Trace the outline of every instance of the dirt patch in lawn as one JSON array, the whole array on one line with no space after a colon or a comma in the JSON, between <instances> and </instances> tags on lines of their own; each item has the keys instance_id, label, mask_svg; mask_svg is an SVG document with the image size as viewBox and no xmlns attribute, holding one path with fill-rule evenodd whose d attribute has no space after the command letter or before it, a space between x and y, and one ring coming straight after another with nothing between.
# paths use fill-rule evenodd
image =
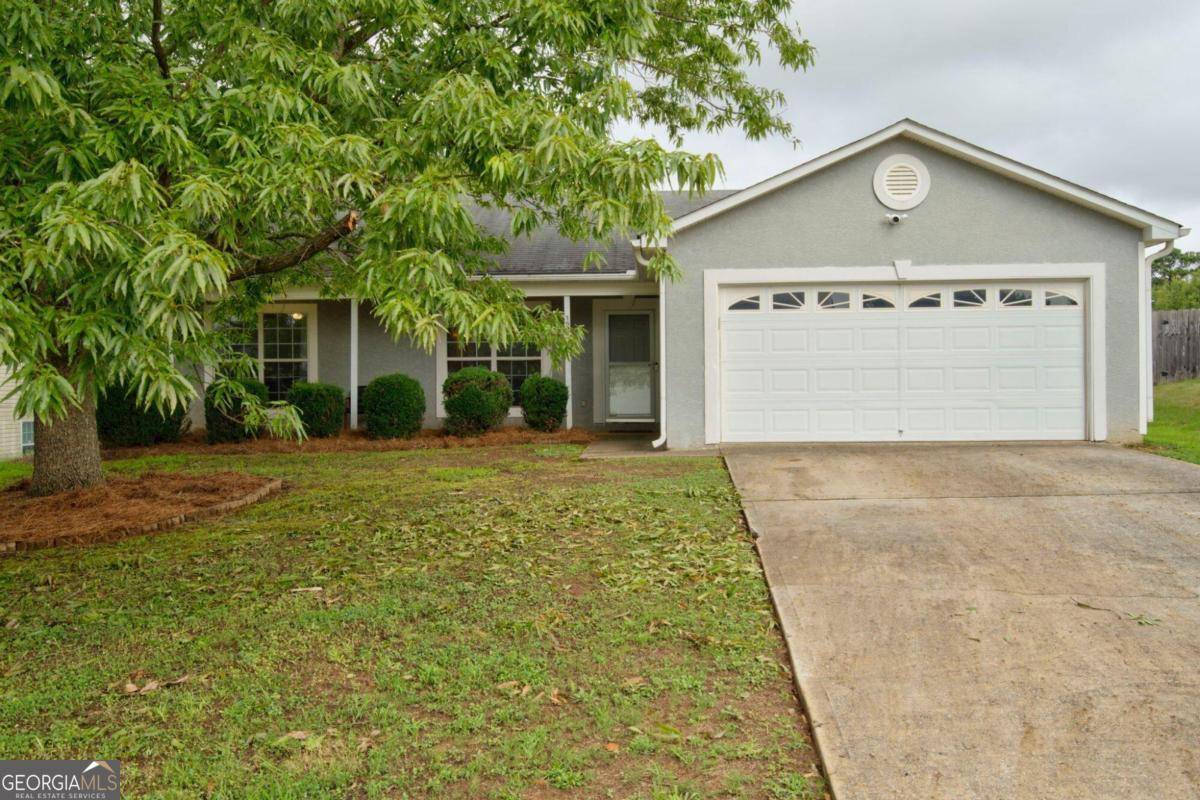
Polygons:
<instances>
[{"instance_id":1,"label":"dirt patch in lawn","mask_svg":"<svg viewBox=\"0 0 1200 800\"><path fill-rule=\"evenodd\" d=\"M142 447L108 448L103 451L105 459L133 458L146 455L190 454L227 455L247 455L269 453L318 453L420 450L466 447L488 447L530 444L589 444L595 440L594 434L581 428L546 433L518 427L512 427L489 432L477 437L454 437L435 429L423 430L411 439L371 439L360 431L344 431L338 436L308 439L302 442L269 438L261 438L238 443L209 444L205 441L203 432L190 433L179 442Z\"/></svg>"},{"instance_id":2,"label":"dirt patch in lawn","mask_svg":"<svg viewBox=\"0 0 1200 800\"><path fill-rule=\"evenodd\" d=\"M192 520L230 511L260 500L281 487L280 480L234 472L195 474L151 472L135 477L110 477L102 486L62 493L46 497L31 497L26 494L28 480L0 492L0 553L68 544L83 544L115 540L127 536L165 530Z\"/></svg>"}]
</instances>

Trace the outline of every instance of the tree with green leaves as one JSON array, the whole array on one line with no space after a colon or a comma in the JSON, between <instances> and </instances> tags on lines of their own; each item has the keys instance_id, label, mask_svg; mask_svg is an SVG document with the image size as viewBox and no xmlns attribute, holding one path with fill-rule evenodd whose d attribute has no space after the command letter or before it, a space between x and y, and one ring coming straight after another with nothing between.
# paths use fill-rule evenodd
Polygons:
<instances>
[{"instance_id":1,"label":"tree with green leaves","mask_svg":"<svg viewBox=\"0 0 1200 800\"><path fill-rule=\"evenodd\" d=\"M1170 254L1156 260L1152 266L1152 281L1155 286L1190 276L1200 265L1200 251L1183 251L1175 247Z\"/></svg>"},{"instance_id":2,"label":"tree with green leaves","mask_svg":"<svg viewBox=\"0 0 1200 800\"><path fill-rule=\"evenodd\" d=\"M1154 310L1171 310L1200 308L1200 284L1197 280L1197 268L1200 268L1200 252L1192 251L1182 251L1176 248L1169 254L1155 261L1152 266L1152 302Z\"/></svg>"},{"instance_id":3,"label":"tree with green leaves","mask_svg":"<svg viewBox=\"0 0 1200 800\"><path fill-rule=\"evenodd\" d=\"M473 205L511 210L513 237L550 224L572 239L605 241L621 230L665 237L671 223L655 190L666 186L704 192L720 174L717 159L680 150L686 132L740 128L749 138L790 134L779 93L754 85L747 71L766 54L795 71L809 67L815 53L788 17L790 0L79 0L69 4L8 0L0 47L0 363L14 371L18 412L35 416L37 441L32 492L45 494L102 481L93 411L97 392L117 384L133 387L139 404L170 410L194 399L196 366L215 371L218 400L253 425L269 424L277 435L303 435L296 414L264 408L234 380L248 369L220 324L299 284L369 301L387 330L430 348L442 329L500 346L520 339L545 347L556 360L578 353L582 336L556 312L526 306L512 285L480 277L507 241L487 234L471 219ZM629 120L666 129L669 141L616 139L613 127ZM662 253L649 268L669 278L678 268Z\"/></svg>"}]
</instances>

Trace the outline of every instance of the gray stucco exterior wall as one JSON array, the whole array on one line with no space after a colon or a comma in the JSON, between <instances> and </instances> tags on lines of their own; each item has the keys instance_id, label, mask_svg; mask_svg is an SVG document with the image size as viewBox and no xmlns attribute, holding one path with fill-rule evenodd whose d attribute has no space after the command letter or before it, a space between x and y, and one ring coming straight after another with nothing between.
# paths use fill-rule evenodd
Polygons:
<instances>
[{"instance_id":1,"label":"gray stucco exterior wall","mask_svg":"<svg viewBox=\"0 0 1200 800\"><path fill-rule=\"evenodd\" d=\"M667 428L669 448L689 448L704 444L704 367L703 276L706 269L747 269L887 266L896 260L942 265L1060 263L1105 263L1108 440L1138 440L1138 266L1140 230L907 139L893 139L679 233L669 246L684 274L667 288ZM930 170L931 192L900 226L884 222L886 208L874 197L873 173L882 159L901 152L919 157Z\"/></svg>"}]
</instances>

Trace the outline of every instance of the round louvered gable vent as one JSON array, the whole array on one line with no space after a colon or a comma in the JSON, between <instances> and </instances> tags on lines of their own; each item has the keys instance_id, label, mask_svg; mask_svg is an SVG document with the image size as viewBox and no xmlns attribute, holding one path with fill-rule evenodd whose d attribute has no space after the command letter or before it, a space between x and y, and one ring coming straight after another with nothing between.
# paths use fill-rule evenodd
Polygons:
<instances>
[{"instance_id":1,"label":"round louvered gable vent","mask_svg":"<svg viewBox=\"0 0 1200 800\"><path fill-rule=\"evenodd\" d=\"M920 160L908 155L895 155L884 160L875 171L874 184L876 196L886 206L894 210L906 210L914 208L926 198L930 185L929 172Z\"/></svg>"}]
</instances>

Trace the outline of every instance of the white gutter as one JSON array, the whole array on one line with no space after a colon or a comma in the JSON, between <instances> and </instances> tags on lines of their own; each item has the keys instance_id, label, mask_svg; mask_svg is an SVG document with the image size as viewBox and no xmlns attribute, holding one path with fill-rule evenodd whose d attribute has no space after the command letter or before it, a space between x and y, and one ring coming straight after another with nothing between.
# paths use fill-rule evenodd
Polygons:
<instances>
[{"instance_id":1,"label":"white gutter","mask_svg":"<svg viewBox=\"0 0 1200 800\"><path fill-rule=\"evenodd\" d=\"M667 391L666 368L666 311L665 298L667 285L665 277L659 277L658 334L659 356L658 368L659 390L659 416L660 434L650 445L655 449L660 449L665 446L667 439L667 410L666 395ZM648 266L649 260L646 256L642 237L638 236L631 243L635 261L643 269Z\"/></svg>"},{"instance_id":2,"label":"white gutter","mask_svg":"<svg viewBox=\"0 0 1200 800\"><path fill-rule=\"evenodd\" d=\"M1143 386L1140 401L1141 418L1140 433L1145 434L1147 430L1147 423L1154 420L1154 380L1153 343L1154 339L1152 305L1152 282L1153 264L1158 260L1172 253L1176 239L1166 239L1161 249L1144 257L1145 272L1141 279L1139 288L1144 295L1141 310L1145 316L1141 332L1141 360L1144 367L1142 374ZM1187 236L1191 229L1181 228L1179 232L1180 237Z\"/></svg>"}]
</instances>

